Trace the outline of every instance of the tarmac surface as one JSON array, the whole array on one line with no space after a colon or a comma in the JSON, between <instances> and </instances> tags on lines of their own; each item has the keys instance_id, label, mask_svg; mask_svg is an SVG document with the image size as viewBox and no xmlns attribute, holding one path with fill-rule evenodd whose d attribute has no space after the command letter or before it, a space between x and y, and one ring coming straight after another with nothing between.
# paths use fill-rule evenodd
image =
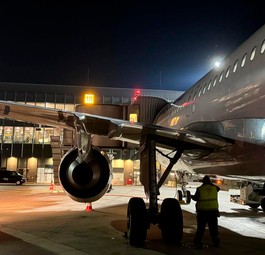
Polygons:
<instances>
[{"instance_id":1,"label":"tarmac surface","mask_svg":"<svg viewBox=\"0 0 265 255\"><path fill-rule=\"evenodd\" d=\"M242 205L234 204L229 202L229 192L219 191L219 200L221 215L219 219L219 227L221 243L219 248L212 248L208 230L205 232L203 249L197 250L192 247L192 240L196 230L195 202L188 205L182 204L184 224L184 233L182 244L178 246L170 246L163 242L160 231L157 226L153 226L149 229L145 245L141 248L129 246L128 241L124 236L126 225L127 204L130 198L136 196L145 198L143 187L133 186L114 186L113 190L98 201L92 204L92 211L86 211L87 205L73 201L58 187L50 191L48 185L28 185L19 186L0 184L1 209L0 226L0 255L51 255L55 254L72 255L96 255L100 254L113 255L142 255L183 254L187 255L198 254L228 254L264 254L265 238L265 213L259 208L254 210ZM175 197L177 188L163 187L160 190L159 204L167 197ZM190 186L191 194L195 192L195 186Z\"/></svg>"}]
</instances>

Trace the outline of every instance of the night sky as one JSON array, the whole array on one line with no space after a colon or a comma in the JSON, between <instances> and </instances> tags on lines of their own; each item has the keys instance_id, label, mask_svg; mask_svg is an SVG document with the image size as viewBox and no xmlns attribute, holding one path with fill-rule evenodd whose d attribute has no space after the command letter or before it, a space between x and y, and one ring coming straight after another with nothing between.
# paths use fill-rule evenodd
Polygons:
<instances>
[{"instance_id":1,"label":"night sky","mask_svg":"<svg viewBox=\"0 0 265 255\"><path fill-rule=\"evenodd\" d=\"M7 1L0 3L0 30L1 34L0 47L0 82L11 82L68 85L84 86L85 85L96 86L156 89L186 90L213 67L213 60L217 57L222 58L231 52L260 27L265 23L265 4L254 0L248 1L180 1L176 0L150 1L117 1L113 0L104 1L46 1Z\"/></svg>"}]
</instances>

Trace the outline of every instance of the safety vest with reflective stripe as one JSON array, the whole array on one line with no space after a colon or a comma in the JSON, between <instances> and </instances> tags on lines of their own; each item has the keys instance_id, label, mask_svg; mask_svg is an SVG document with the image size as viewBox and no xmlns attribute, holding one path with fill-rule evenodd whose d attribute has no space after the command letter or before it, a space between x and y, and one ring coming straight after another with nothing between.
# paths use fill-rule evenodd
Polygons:
<instances>
[{"instance_id":1,"label":"safety vest with reflective stripe","mask_svg":"<svg viewBox=\"0 0 265 255\"><path fill-rule=\"evenodd\" d=\"M217 189L218 188L214 185L213 185L206 184L199 187L198 186L199 194L199 198L197 202L196 208L200 211L213 210L218 210Z\"/></svg>"}]
</instances>

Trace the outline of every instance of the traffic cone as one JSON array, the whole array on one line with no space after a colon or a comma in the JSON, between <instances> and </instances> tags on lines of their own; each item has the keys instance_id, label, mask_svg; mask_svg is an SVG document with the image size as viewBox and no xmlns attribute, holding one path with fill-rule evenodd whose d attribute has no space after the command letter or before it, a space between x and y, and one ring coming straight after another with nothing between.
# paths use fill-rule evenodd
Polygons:
<instances>
[{"instance_id":1,"label":"traffic cone","mask_svg":"<svg viewBox=\"0 0 265 255\"><path fill-rule=\"evenodd\" d=\"M86 206L87 204L85 211L90 212L92 211L92 203L87 203Z\"/></svg>"},{"instance_id":2,"label":"traffic cone","mask_svg":"<svg viewBox=\"0 0 265 255\"><path fill-rule=\"evenodd\" d=\"M49 190L53 190L52 191L54 190L54 185L52 181L49 188Z\"/></svg>"}]
</instances>

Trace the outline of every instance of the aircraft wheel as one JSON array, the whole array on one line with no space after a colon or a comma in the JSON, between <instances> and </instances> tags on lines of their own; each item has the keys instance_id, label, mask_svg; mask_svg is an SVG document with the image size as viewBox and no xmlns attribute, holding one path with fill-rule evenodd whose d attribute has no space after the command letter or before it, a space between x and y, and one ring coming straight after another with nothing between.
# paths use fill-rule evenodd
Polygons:
<instances>
[{"instance_id":1,"label":"aircraft wheel","mask_svg":"<svg viewBox=\"0 0 265 255\"><path fill-rule=\"evenodd\" d=\"M147 219L147 213L145 204L143 199L141 198L134 197L129 200L127 211L127 232L128 236L129 244L133 246L140 246L144 244L146 238L147 232L147 228L148 224Z\"/></svg>"},{"instance_id":2,"label":"aircraft wheel","mask_svg":"<svg viewBox=\"0 0 265 255\"><path fill-rule=\"evenodd\" d=\"M189 190L187 190L186 193L186 203L189 204L190 204L191 200L191 194Z\"/></svg>"},{"instance_id":3,"label":"aircraft wheel","mask_svg":"<svg viewBox=\"0 0 265 255\"><path fill-rule=\"evenodd\" d=\"M264 212L265 212L265 198L263 198L263 200L261 202L261 207Z\"/></svg>"},{"instance_id":4,"label":"aircraft wheel","mask_svg":"<svg viewBox=\"0 0 265 255\"><path fill-rule=\"evenodd\" d=\"M182 191L181 190L177 190L177 197L178 201L182 201L183 199Z\"/></svg>"},{"instance_id":5,"label":"aircraft wheel","mask_svg":"<svg viewBox=\"0 0 265 255\"><path fill-rule=\"evenodd\" d=\"M249 204L249 208L250 207L253 209L257 209L259 206L259 204Z\"/></svg>"},{"instance_id":6,"label":"aircraft wheel","mask_svg":"<svg viewBox=\"0 0 265 255\"><path fill-rule=\"evenodd\" d=\"M179 203L177 199L171 198L166 198L162 203L161 207L160 218L160 227L162 235L163 240L167 243L172 244L180 244L183 234L183 222L182 211Z\"/></svg>"}]
</instances>

